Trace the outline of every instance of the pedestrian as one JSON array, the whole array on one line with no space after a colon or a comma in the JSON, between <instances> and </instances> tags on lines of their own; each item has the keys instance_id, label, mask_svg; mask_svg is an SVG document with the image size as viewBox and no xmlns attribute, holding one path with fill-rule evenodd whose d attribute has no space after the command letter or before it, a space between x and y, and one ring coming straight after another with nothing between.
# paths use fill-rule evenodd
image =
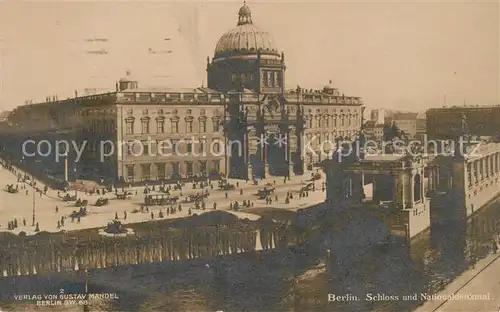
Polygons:
<instances>
[{"instance_id":1,"label":"pedestrian","mask_svg":"<svg viewBox=\"0 0 500 312\"><path fill-rule=\"evenodd\" d=\"M23 218L23 226L26 226L26 220L27 219Z\"/></svg>"},{"instance_id":2,"label":"pedestrian","mask_svg":"<svg viewBox=\"0 0 500 312\"><path fill-rule=\"evenodd\" d=\"M151 220L154 220L154 214L155 213L151 212Z\"/></svg>"},{"instance_id":3,"label":"pedestrian","mask_svg":"<svg viewBox=\"0 0 500 312\"><path fill-rule=\"evenodd\" d=\"M124 220L128 219L127 218L127 213L128 212L124 211Z\"/></svg>"},{"instance_id":4,"label":"pedestrian","mask_svg":"<svg viewBox=\"0 0 500 312\"><path fill-rule=\"evenodd\" d=\"M119 219L118 216L117 212L115 212L115 220L118 220Z\"/></svg>"},{"instance_id":5,"label":"pedestrian","mask_svg":"<svg viewBox=\"0 0 500 312\"><path fill-rule=\"evenodd\" d=\"M240 189L240 195L243 195L243 189Z\"/></svg>"},{"instance_id":6,"label":"pedestrian","mask_svg":"<svg viewBox=\"0 0 500 312\"><path fill-rule=\"evenodd\" d=\"M55 207L56 213L58 213L59 209L59 208L56 204L56 209Z\"/></svg>"},{"instance_id":7,"label":"pedestrian","mask_svg":"<svg viewBox=\"0 0 500 312\"><path fill-rule=\"evenodd\" d=\"M217 204L215 201L213 204L213 209L216 210L217 208Z\"/></svg>"},{"instance_id":8,"label":"pedestrian","mask_svg":"<svg viewBox=\"0 0 500 312\"><path fill-rule=\"evenodd\" d=\"M78 216L77 221L78 225L81 221L81 220L80 216Z\"/></svg>"},{"instance_id":9,"label":"pedestrian","mask_svg":"<svg viewBox=\"0 0 500 312\"><path fill-rule=\"evenodd\" d=\"M225 192L225 198L228 199L228 194L229 193Z\"/></svg>"}]
</instances>

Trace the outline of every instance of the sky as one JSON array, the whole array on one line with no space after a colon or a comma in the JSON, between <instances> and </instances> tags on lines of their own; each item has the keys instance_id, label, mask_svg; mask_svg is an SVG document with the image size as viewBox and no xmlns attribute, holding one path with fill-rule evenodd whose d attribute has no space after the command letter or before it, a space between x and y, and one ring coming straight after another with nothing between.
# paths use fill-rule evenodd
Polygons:
<instances>
[{"instance_id":1,"label":"sky","mask_svg":"<svg viewBox=\"0 0 500 312\"><path fill-rule=\"evenodd\" d=\"M419 111L444 105L500 105L499 92L500 88L499 1L344 1L249 1L254 24L271 33L278 49L284 52L287 65L286 88L321 88L330 80L343 94L362 97L368 109L379 108ZM183 2L141 1L38 1L4 0L0 5L0 110L8 110L29 100L34 102L43 101L47 95L58 95L58 99L73 96L76 89L82 95L84 88L115 89L115 83L129 69L138 80L140 87L156 86L171 87L198 87L206 83L206 57L212 57L216 43L223 33L235 27L241 1ZM108 38L106 43L86 42L90 38ZM150 54L148 48L158 51L172 50L171 54ZM102 49L109 52L104 55L86 53Z\"/></svg>"}]
</instances>

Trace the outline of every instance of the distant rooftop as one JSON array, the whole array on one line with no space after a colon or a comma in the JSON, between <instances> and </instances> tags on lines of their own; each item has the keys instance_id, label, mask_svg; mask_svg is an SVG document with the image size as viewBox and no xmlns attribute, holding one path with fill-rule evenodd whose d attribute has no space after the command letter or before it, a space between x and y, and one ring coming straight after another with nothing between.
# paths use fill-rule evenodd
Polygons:
<instances>
[{"instance_id":1,"label":"distant rooftop","mask_svg":"<svg viewBox=\"0 0 500 312\"><path fill-rule=\"evenodd\" d=\"M499 108L500 106L500 104L496 104L498 105L471 105L451 106L445 106L437 108L431 108L427 110L429 111L435 111L454 110L474 109L484 109Z\"/></svg>"},{"instance_id":2,"label":"distant rooftop","mask_svg":"<svg viewBox=\"0 0 500 312\"><path fill-rule=\"evenodd\" d=\"M361 161L366 162L393 162L401 160L406 157L407 157L407 155L395 154L367 154L369 155L365 155L365 158Z\"/></svg>"}]
</instances>

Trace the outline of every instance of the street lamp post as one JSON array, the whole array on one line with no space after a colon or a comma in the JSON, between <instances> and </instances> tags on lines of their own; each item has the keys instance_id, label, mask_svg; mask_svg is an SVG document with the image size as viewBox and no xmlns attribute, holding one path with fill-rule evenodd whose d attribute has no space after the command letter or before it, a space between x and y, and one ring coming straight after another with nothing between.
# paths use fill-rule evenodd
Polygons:
<instances>
[{"instance_id":1,"label":"street lamp post","mask_svg":"<svg viewBox=\"0 0 500 312\"><path fill-rule=\"evenodd\" d=\"M33 191L32 206L32 226L35 226L36 214L35 210L36 206L35 204L36 194L35 183L33 179L32 184Z\"/></svg>"},{"instance_id":2,"label":"street lamp post","mask_svg":"<svg viewBox=\"0 0 500 312\"><path fill-rule=\"evenodd\" d=\"M83 311L86 312L90 311L88 303L89 298L88 297L88 269L86 269L84 270L85 286L85 304L83 306Z\"/></svg>"},{"instance_id":3,"label":"street lamp post","mask_svg":"<svg viewBox=\"0 0 500 312\"><path fill-rule=\"evenodd\" d=\"M205 281L206 285L205 292L205 307L208 311L208 294L209 288L208 277L210 265L208 263L206 264L205 265Z\"/></svg>"}]
</instances>

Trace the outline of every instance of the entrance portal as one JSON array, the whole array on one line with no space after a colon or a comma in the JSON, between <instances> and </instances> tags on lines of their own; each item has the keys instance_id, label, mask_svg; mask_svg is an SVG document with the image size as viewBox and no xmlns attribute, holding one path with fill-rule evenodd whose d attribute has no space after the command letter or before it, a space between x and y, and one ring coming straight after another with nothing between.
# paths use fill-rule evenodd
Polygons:
<instances>
[{"instance_id":1,"label":"entrance portal","mask_svg":"<svg viewBox=\"0 0 500 312\"><path fill-rule=\"evenodd\" d=\"M267 143L268 141L267 150L267 162L269 166L269 174L276 176L288 176L288 160L286 156L286 152L287 148L285 143L280 135L276 133L272 133L268 135Z\"/></svg>"}]
</instances>

